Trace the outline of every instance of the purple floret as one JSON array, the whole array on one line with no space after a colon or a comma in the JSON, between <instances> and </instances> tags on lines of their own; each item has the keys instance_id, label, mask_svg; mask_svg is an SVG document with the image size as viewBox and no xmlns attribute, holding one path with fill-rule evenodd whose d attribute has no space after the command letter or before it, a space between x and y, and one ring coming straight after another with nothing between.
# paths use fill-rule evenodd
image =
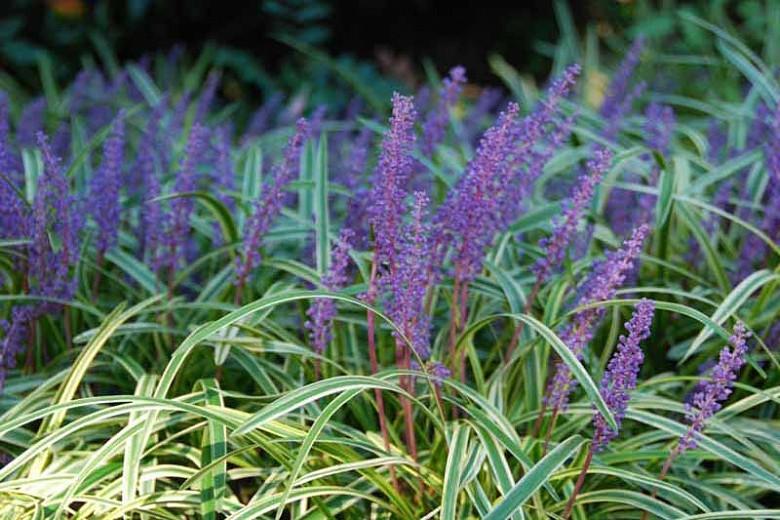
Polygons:
<instances>
[{"instance_id":1,"label":"purple floret","mask_svg":"<svg viewBox=\"0 0 780 520\"><path fill-rule=\"evenodd\" d=\"M36 146L37 142L37 134L44 130L44 120L46 108L46 100L42 97L38 97L31 101L23 108L16 131L16 139L17 145L21 148L30 148Z\"/></svg>"},{"instance_id":2,"label":"purple floret","mask_svg":"<svg viewBox=\"0 0 780 520\"><path fill-rule=\"evenodd\" d=\"M8 114L8 100L6 94L0 93L0 175L0 226L0 238L23 238L29 235L29 210L22 198L22 177L17 157L10 138Z\"/></svg>"},{"instance_id":3,"label":"purple floret","mask_svg":"<svg viewBox=\"0 0 780 520\"><path fill-rule=\"evenodd\" d=\"M8 370L15 368L17 356L24 351L31 322L34 318L34 308L29 306L16 306L12 309L10 322L5 320L0 321L0 326L3 336L0 340L0 392L2 392L7 375Z\"/></svg>"},{"instance_id":4,"label":"purple floret","mask_svg":"<svg viewBox=\"0 0 780 520\"><path fill-rule=\"evenodd\" d=\"M509 166L507 161L513 146L512 131L519 109L518 104L510 103L506 110L500 114L495 125L486 131L481 140L480 145L465 174L449 193L443 205L438 211L435 222L437 229L437 265L443 259L447 248L451 245L456 253L454 259L457 279L469 282L481 271L485 251L491 243L500 221L499 200L497 194L501 193L502 187L499 183Z\"/></svg>"},{"instance_id":5,"label":"purple floret","mask_svg":"<svg viewBox=\"0 0 780 520\"><path fill-rule=\"evenodd\" d=\"M655 308L654 304L651 300L642 299L636 306L631 319L625 326L629 336L620 335L617 351L610 360L600 386L600 392L616 421L619 428L627 410L630 393L637 385L637 378L645 356L639 344L649 337ZM599 451L618 435L618 431L610 428L605 418L597 411L593 418L595 430L593 444L595 450Z\"/></svg>"},{"instance_id":6,"label":"purple floret","mask_svg":"<svg viewBox=\"0 0 780 520\"><path fill-rule=\"evenodd\" d=\"M97 243L98 254L102 255L117 243L120 220L120 191L124 153L125 137L125 125L124 114L120 113L114 123L110 134L104 144L102 162L92 178L90 194L90 205L92 213L98 228Z\"/></svg>"},{"instance_id":7,"label":"purple floret","mask_svg":"<svg viewBox=\"0 0 780 520\"><path fill-rule=\"evenodd\" d=\"M468 166L465 174L451 191L436 216L435 263L440 266L448 249L452 247L456 282L468 284L478 275L482 268L485 253L497 233L506 229L515 217L532 182L550 155L550 149L539 151L544 135L551 135L550 143L556 147L568 132L559 132L568 123L556 124L555 117L560 103L572 88L581 69L574 64L552 83L545 97L530 115L518 122L519 106L511 102L505 111L500 114L495 125L485 132L474 157Z\"/></svg>"},{"instance_id":8,"label":"purple floret","mask_svg":"<svg viewBox=\"0 0 780 520\"><path fill-rule=\"evenodd\" d=\"M671 107L654 102L649 104L645 112L645 124L644 128L647 146L659 152L663 155L667 155L669 152L672 134L676 123L676 119L674 111Z\"/></svg>"},{"instance_id":9,"label":"purple floret","mask_svg":"<svg viewBox=\"0 0 780 520\"><path fill-rule=\"evenodd\" d=\"M613 156L607 149L599 149L594 152L594 159L588 162L586 174L582 175L571 197L567 202L562 217L556 224L550 237L542 240L541 245L543 252L542 258L536 263L534 270L538 283L543 283L551 273L560 267L577 230L578 224L591 200L596 187L608 169Z\"/></svg>"},{"instance_id":10,"label":"purple floret","mask_svg":"<svg viewBox=\"0 0 780 520\"><path fill-rule=\"evenodd\" d=\"M215 133L216 143L215 148L216 156L214 172L214 183L217 189L217 196L231 211L235 209L235 200L231 194L235 189L235 170L231 156L231 129L229 125L223 125L218 127Z\"/></svg>"},{"instance_id":11,"label":"purple floret","mask_svg":"<svg viewBox=\"0 0 780 520\"><path fill-rule=\"evenodd\" d=\"M197 123L205 124L205 119L214 101L221 77L220 73L216 71L212 71L208 76L202 93L196 105L194 120Z\"/></svg>"},{"instance_id":12,"label":"purple floret","mask_svg":"<svg viewBox=\"0 0 780 520\"><path fill-rule=\"evenodd\" d=\"M236 257L236 268L235 285L239 287L243 286L250 274L261 263L260 248L264 236L268 231L276 218L281 213L285 199L285 188L294 178L298 170L298 165L303 145L309 134L309 126L307 121L301 117L297 123L295 132L288 142L283 153L283 159L274 166L271 176L271 184L264 187L261 196L254 204L253 213L245 224L243 247L242 253Z\"/></svg>"},{"instance_id":13,"label":"purple floret","mask_svg":"<svg viewBox=\"0 0 780 520\"><path fill-rule=\"evenodd\" d=\"M328 108L326 105L318 105L315 109L311 114L310 119L310 131L311 137L315 139L319 139L322 132L326 117Z\"/></svg>"},{"instance_id":14,"label":"purple floret","mask_svg":"<svg viewBox=\"0 0 780 520\"><path fill-rule=\"evenodd\" d=\"M648 225L643 225L633 231L631 238L624 242L621 249L607 254L606 259L594 265L591 275L585 282L577 302L578 307L606 301L612 298L617 290L634 270L636 261L640 254L649 230ZM600 306L593 306L576 313L571 324L561 333L561 339L578 359L582 359L587 345L593 336L594 329L606 310ZM555 367L555 373L547 388L545 399L547 405L561 411L567 406L569 397L576 385L568 365L559 360Z\"/></svg>"},{"instance_id":15,"label":"purple floret","mask_svg":"<svg viewBox=\"0 0 780 520\"><path fill-rule=\"evenodd\" d=\"M375 241L375 262L393 267L396 263L397 245L401 224L401 218L404 213L407 184L413 167L411 155L415 142L414 126L416 115L412 98L395 93L392 100L393 110L389 128L383 139L381 151L375 173L374 185L370 195L369 218L374 229Z\"/></svg>"},{"instance_id":16,"label":"purple floret","mask_svg":"<svg viewBox=\"0 0 780 520\"><path fill-rule=\"evenodd\" d=\"M166 233L164 237L165 247L163 263L168 269L173 270L186 253L186 247L190 233L190 221L194 208L194 200L190 194L174 198L171 202L171 211ZM179 194L188 194L196 190L198 178L197 168L201 161L206 148L208 133L206 128L197 123L192 126L184 152L183 160L175 178L174 191Z\"/></svg>"},{"instance_id":17,"label":"purple floret","mask_svg":"<svg viewBox=\"0 0 780 520\"><path fill-rule=\"evenodd\" d=\"M365 249L368 243L369 199L369 190L364 184L364 173L366 169L374 135L368 127L363 127L352 143L347 163L342 170L343 174L340 178L345 187L351 191L351 195L347 205L347 214L345 226L355 231L354 246L359 249Z\"/></svg>"},{"instance_id":18,"label":"purple floret","mask_svg":"<svg viewBox=\"0 0 780 520\"><path fill-rule=\"evenodd\" d=\"M423 127L422 152L427 156L432 156L436 146L444 140L450 119L450 111L457 102L466 81L465 68L461 66L456 66L450 70L449 77L444 79L436 106L427 114Z\"/></svg>"},{"instance_id":19,"label":"purple floret","mask_svg":"<svg viewBox=\"0 0 780 520\"><path fill-rule=\"evenodd\" d=\"M68 183L58 158L54 156L45 135L39 132L38 141L43 157L44 170L39 178L30 224L31 243L28 247L28 279L31 295L68 300L72 297L75 291L75 280L71 275L71 267L77 263L79 255L78 236L83 223L76 199L70 194ZM35 313L47 313L58 309L59 305L52 302L42 302ZM56 237L59 246L55 247L51 237Z\"/></svg>"},{"instance_id":20,"label":"purple floret","mask_svg":"<svg viewBox=\"0 0 780 520\"><path fill-rule=\"evenodd\" d=\"M329 298L318 298L313 301L307 312L309 319L304 326L310 331L310 336L313 348L319 354L323 353L332 338L332 322L336 314L336 302ZM322 284L325 289L335 291L342 289L348 282L347 270L350 259L349 254L350 242L354 234L350 229L345 228L341 232L332 253L329 271L322 279Z\"/></svg>"},{"instance_id":21,"label":"purple floret","mask_svg":"<svg viewBox=\"0 0 780 520\"><path fill-rule=\"evenodd\" d=\"M280 92L275 92L253 114L249 122L246 130L242 139L244 143L263 134L270 128L273 121L280 109L284 98Z\"/></svg>"},{"instance_id":22,"label":"purple floret","mask_svg":"<svg viewBox=\"0 0 780 520\"><path fill-rule=\"evenodd\" d=\"M631 84L644 47L644 39L640 37L634 41L613 77L600 109L600 114L606 121L605 129L603 135L607 140L612 141L616 138L620 125L625 117L630 111L634 100L640 96L645 87L641 82L632 87Z\"/></svg>"},{"instance_id":23,"label":"purple floret","mask_svg":"<svg viewBox=\"0 0 780 520\"><path fill-rule=\"evenodd\" d=\"M140 199L140 224L139 243L141 257L148 255L154 272L161 268L160 248L164 231L163 211L162 204L154 199L161 195L161 182L157 164L161 159L159 145L161 117L167 108L167 99L163 98L152 111L138 145L138 151L134 169L138 179L138 195Z\"/></svg>"},{"instance_id":24,"label":"purple floret","mask_svg":"<svg viewBox=\"0 0 780 520\"><path fill-rule=\"evenodd\" d=\"M432 246L430 225L426 222L429 202L428 198L423 192L415 192L411 222L404 226L398 246L397 264L382 281L383 288L388 294L387 312L395 324L399 326L403 333L409 340L413 349L421 359L427 360L430 355L429 343L430 319L425 310L425 302L427 291L432 279Z\"/></svg>"},{"instance_id":25,"label":"purple floret","mask_svg":"<svg viewBox=\"0 0 780 520\"><path fill-rule=\"evenodd\" d=\"M483 89L470 111L463 125L470 142L479 132L484 119L494 110L501 101L503 94L500 89L491 87Z\"/></svg>"},{"instance_id":26,"label":"purple floret","mask_svg":"<svg viewBox=\"0 0 780 520\"><path fill-rule=\"evenodd\" d=\"M729 341L731 348L727 346L721 350L718 363L712 369L709 382L705 383L701 390L695 393L691 402L685 405L687 419L690 424L685 434L681 436L677 450L680 452L697 447L696 437L703 429L707 420L722 408L722 403L730 396L734 382L737 378L739 371L746 361L747 345L747 339L750 335L742 322L738 322Z\"/></svg>"}]
</instances>

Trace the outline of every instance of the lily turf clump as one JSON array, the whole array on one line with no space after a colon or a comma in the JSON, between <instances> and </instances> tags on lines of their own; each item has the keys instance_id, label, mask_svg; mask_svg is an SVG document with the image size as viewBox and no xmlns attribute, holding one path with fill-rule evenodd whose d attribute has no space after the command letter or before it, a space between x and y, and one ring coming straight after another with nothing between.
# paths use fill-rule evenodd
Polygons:
<instances>
[{"instance_id":1,"label":"lily turf clump","mask_svg":"<svg viewBox=\"0 0 780 520\"><path fill-rule=\"evenodd\" d=\"M509 91L487 88L475 94L464 67L454 66L439 84L377 101L366 84L350 103L328 105L305 94L270 93L254 112L228 102L224 72L205 58L183 75L179 55L120 67L110 73L90 66L66 86L48 84L46 97L21 96L19 89L0 96L0 311L0 516L11 518L201 517L206 518L449 518L778 517L777 415L780 206L780 91L770 65L702 20L691 21L717 41L733 87L699 100L663 90L658 41L636 39L605 85L595 80L609 71L576 64L567 39L549 83L533 89L502 68Z\"/></svg>"}]
</instances>

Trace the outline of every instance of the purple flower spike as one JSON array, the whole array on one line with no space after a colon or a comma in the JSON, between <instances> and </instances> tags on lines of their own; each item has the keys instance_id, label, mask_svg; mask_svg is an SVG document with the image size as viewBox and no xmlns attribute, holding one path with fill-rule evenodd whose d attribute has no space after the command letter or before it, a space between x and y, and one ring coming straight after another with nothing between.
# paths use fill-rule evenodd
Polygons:
<instances>
[{"instance_id":1,"label":"purple flower spike","mask_svg":"<svg viewBox=\"0 0 780 520\"><path fill-rule=\"evenodd\" d=\"M656 103L651 103L646 110L645 115L646 120L645 125L646 140L647 146L665 156L669 154L671 139L676 121L673 108ZM634 222L647 222L652 216L656 202L656 196L647 194L638 194L638 213L634 218ZM657 184L660 170L654 159L650 157L651 169L648 184L652 186Z\"/></svg>"},{"instance_id":2,"label":"purple flower spike","mask_svg":"<svg viewBox=\"0 0 780 520\"><path fill-rule=\"evenodd\" d=\"M437 104L427 116L423 126L423 134L422 151L427 156L432 156L436 146L444 140L448 123L450 119L450 110L457 102L466 81L465 68L461 66L456 66L450 70L448 78L444 79Z\"/></svg>"},{"instance_id":3,"label":"purple flower spike","mask_svg":"<svg viewBox=\"0 0 780 520\"><path fill-rule=\"evenodd\" d=\"M691 424L685 434L680 438L677 450L679 452L695 448L697 444L696 435L702 431L707 420L722 407L722 402L726 400L732 392L733 383L737 378L739 371L746 361L747 345L747 339L750 335L742 322L738 322L729 341L731 349L727 346L721 350L718 363L711 371L711 380L705 383L701 390L695 393L691 403L685 403L686 417Z\"/></svg>"},{"instance_id":4,"label":"purple flower spike","mask_svg":"<svg viewBox=\"0 0 780 520\"><path fill-rule=\"evenodd\" d=\"M501 100L503 96L501 89L489 87L482 90L479 97L475 103L464 123L464 127L468 136L470 141L476 136L481 127L486 116L494 110Z\"/></svg>"},{"instance_id":5,"label":"purple flower spike","mask_svg":"<svg viewBox=\"0 0 780 520\"><path fill-rule=\"evenodd\" d=\"M649 104L645 112L646 123L645 124L646 141L648 146L664 155L668 155L672 133L675 127L676 119L674 111L671 107L655 103Z\"/></svg>"},{"instance_id":6,"label":"purple flower spike","mask_svg":"<svg viewBox=\"0 0 780 520\"><path fill-rule=\"evenodd\" d=\"M217 197L232 211L235 207L235 202L230 192L235 191L235 172L231 157L231 131L229 125L222 125L216 131L216 152L215 183L219 191Z\"/></svg>"},{"instance_id":7,"label":"purple flower spike","mask_svg":"<svg viewBox=\"0 0 780 520\"><path fill-rule=\"evenodd\" d=\"M361 250L367 248L368 238L368 219L369 203L368 188L364 186L362 182L367 165L374 134L368 127L363 127L352 144L347 162L341 170L345 173L339 177L343 185L351 191L351 196L348 202L347 218L344 225L355 231L355 237L353 241L355 247Z\"/></svg>"},{"instance_id":8,"label":"purple flower spike","mask_svg":"<svg viewBox=\"0 0 780 520\"><path fill-rule=\"evenodd\" d=\"M551 273L561 265L567 250L577 230L578 223L591 200L596 187L604 174L608 169L613 156L607 149L599 149L595 151L593 160L589 161L587 167L587 174L581 176L577 185L564 210L562 219L555 225L552 235L542 240L543 257L537 262L534 269L538 283L543 283Z\"/></svg>"},{"instance_id":9,"label":"purple flower spike","mask_svg":"<svg viewBox=\"0 0 780 520\"><path fill-rule=\"evenodd\" d=\"M42 96L34 99L25 106L21 114L16 132L16 140L19 147L24 148L34 147L37 142L37 134L44 130L44 120L46 108L46 101Z\"/></svg>"},{"instance_id":10,"label":"purple flower spike","mask_svg":"<svg viewBox=\"0 0 780 520\"><path fill-rule=\"evenodd\" d=\"M392 100L393 111L390 120L390 126L383 139L381 152L376 169L373 189L370 198L370 222L373 226L376 239L375 250L375 261L380 264L385 263L392 267L396 260L396 244L401 226L401 218L404 213L407 183L413 167L411 155L415 141L414 126L416 115L412 98L395 93Z\"/></svg>"},{"instance_id":11,"label":"purple flower spike","mask_svg":"<svg viewBox=\"0 0 780 520\"><path fill-rule=\"evenodd\" d=\"M422 192L415 192L412 219L403 231L395 267L382 282L383 286L390 293L387 308L388 315L401 329L406 337L410 340L412 347L420 358L427 360L430 355L429 340L430 319L425 312L425 302L426 294L432 278L432 265L430 225L426 223L429 201L427 196Z\"/></svg>"},{"instance_id":12,"label":"purple flower spike","mask_svg":"<svg viewBox=\"0 0 780 520\"><path fill-rule=\"evenodd\" d=\"M214 101L221 77L221 73L214 71L208 75L205 86L196 106L194 121L195 122L203 124L206 117Z\"/></svg>"},{"instance_id":13,"label":"purple flower spike","mask_svg":"<svg viewBox=\"0 0 780 520\"><path fill-rule=\"evenodd\" d=\"M139 180L140 189L137 194L141 197L140 220L140 230L139 235L141 256L148 252L153 270L157 271L160 267L160 250L164 229L162 205L159 201L153 200L161 195L161 183L156 164L161 158L158 142L160 134L160 124L162 116L168 105L167 100L162 98L154 108L148 120L143 134L140 139L135 167Z\"/></svg>"},{"instance_id":14,"label":"purple flower spike","mask_svg":"<svg viewBox=\"0 0 780 520\"><path fill-rule=\"evenodd\" d=\"M243 251L236 259L236 269L235 286L242 287L251 272L256 268L260 261L260 248L263 236L267 233L276 218L281 212L285 199L284 189L294 178L298 170L298 165L303 145L309 134L309 126L307 121L301 117L297 123L295 132L288 142L284 150L282 161L275 165L271 174L272 184L263 188L260 200L255 202L253 212L245 224L244 234Z\"/></svg>"},{"instance_id":15,"label":"purple flower spike","mask_svg":"<svg viewBox=\"0 0 780 520\"><path fill-rule=\"evenodd\" d=\"M327 113L327 105L318 105L312 113L310 117L310 131L312 138L319 139L323 129L323 127Z\"/></svg>"},{"instance_id":16,"label":"purple flower spike","mask_svg":"<svg viewBox=\"0 0 780 520\"><path fill-rule=\"evenodd\" d=\"M273 119L275 118L281 107L284 99L280 92L275 92L261 106L252 116L245 132L242 142L246 142L265 133L270 127Z\"/></svg>"},{"instance_id":17,"label":"purple flower spike","mask_svg":"<svg viewBox=\"0 0 780 520\"><path fill-rule=\"evenodd\" d=\"M191 98L191 93L185 91L173 107L168 126L167 132L169 141L171 145L175 142L177 136L181 133L184 126L184 122L188 111Z\"/></svg>"},{"instance_id":18,"label":"purple flower spike","mask_svg":"<svg viewBox=\"0 0 780 520\"><path fill-rule=\"evenodd\" d=\"M646 225L643 225L633 231L632 236L624 242L622 248L607 255L605 260L595 265L590 276L586 281L577 302L577 307L609 300L614 296L615 292L632 272L650 228ZM594 328L604 313L604 307L591 307L576 313L572 322L561 334L561 339L578 359L582 359L587 345L593 336ZM561 361L557 361L555 373L548 386L545 401L547 405L557 410L563 410L568 404L569 395L577 385L567 365Z\"/></svg>"},{"instance_id":19,"label":"purple flower spike","mask_svg":"<svg viewBox=\"0 0 780 520\"><path fill-rule=\"evenodd\" d=\"M713 118L709 123L706 136L708 145L707 154L707 160L712 164L718 164L724 153L727 149L728 141L728 136L726 130L723 126L717 119Z\"/></svg>"},{"instance_id":20,"label":"purple flower spike","mask_svg":"<svg viewBox=\"0 0 780 520\"><path fill-rule=\"evenodd\" d=\"M25 306L17 306L12 309L10 322L4 320L0 321L0 328L3 332L3 336L0 340L0 393L3 389L8 370L15 368L17 356L24 351L27 339L30 322L34 317L34 311L33 307Z\"/></svg>"},{"instance_id":21,"label":"purple flower spike","mask_svg":"<svg viewBox=\"0 0 780 520\"><path fill-rule=\"evenodd\" d=\"M0 177L0 238L22 238L28 235L29 216L27 208L18 191L21 187L21 178L19 164L9 136L8 101L6 94L0 93L0 171L5 177Z\"/></svg>"},{"instance_id":22,"label":"purple flower spike","mask_svg":"<svg viewBox=\"0 0 780 520\"><path fill-rule=\"evenodd\" d=\"M91 189L91 207L93 216L98 227L97 249L100 256L117 244L120 221L120 190L125 140L125 124L124 115L121 111L113 125L111 133L104 144L102 163L92 178Z\"/></svg>"},{"instance_id":23,"label":"purple flower spike","mask_svg":"<svg viewBox=\"0 0 780 520\"><path fill-rule=\"evenodd\" d=\"M481 271L485 253L497 233L505 229L514 219L532 183L552 153L549 148L541 150L543 144L549 144L554 150L566 137L573 118L567 118L562 124L555 121L560 103L572 88L580 71L579 65L572 65L550 85L545 97L530 115L518 122L519 105L510 102L506 110L499 115L495 124L484 133L474 157L468 165L466 173L451 191L436 216L435 256L434 265L441 265L449 248L453 249L456 284L469 284Z\"/></svg>"},{"instance_id":24,"label":"purple flower spike","mask_svg":"<svg viewBox=\"0 0 780 520\"><path fill-rule=\"evenodd\" d=\"M630 110L634 100L639 97L644 89L644 83L640 83L631 88L631 81L635 74L635 70L639 63L641 54L644 48L644 39L640 37L635 40L619 67L610 83L608 90L600 109L600 113L607 123L604 133L605 138L611 141L615 139L621 122Z\"/></svg>"},{"instance_id":25,"label":"purple flower spike","mask_svg":"<svg viewBox=\"0 0 780 520\"><path fill-rule=\"evenodd\" d=\"M190 233L190 221L194 208L194 199L190 196L182 196L173 199L171 203L170 225L164 238L166 242L166 257L163 264L171 270L175 268L179 259L183 257ZM203 157L206 147L208 130L197 123L192 126L184 152L183 160L175 179L174 188L175 193L184 194L195 191L197 187L197 168Z\"/></svg>"},{"instance_id":26,"label":"purple flower spike","mask_svg":"<svg viewBox=\"0 0 780 520\"><path fill-rule=\"evenodd\" d=\"M453 245L455 252L456 277L461 281L470 282L481 270L485 252L491 243L496 232L500 227L500 199L497 195L505 189L501 182L505 177L505 172L508 168L508 160L514 144L512 133L520 107L514 103L510 103L505 111L500 114L495 125L486 131L481 140L480 145L465 174L450 193L437 214L436 222L437 230L437 239L436 264L441 264L448 246Z\"/></svg>"},{"instance_id":27,"label":"purple flower spike","mask_svg":"<svg viewBox=\"0 0 780 520\"><path fill-rule=\"evenodd\" d=\"M619 428L625 415L631 391L636 387L638 374L645 358L640 343L649 337L655 308L652 301L642 299L636 306L631 319L625 326L629 336L620 335L617 351L610 360L600 386L600 392L616 421ZM600 451L613 439L618 435L618 431L610 428L605 419L600 413L596 412L594 416L594 422L595 430L593 442L594 450Z\"/></svg>"},{"instance_id":28,"label":"purple flower spike","mask_svg":"<svg viewBox=\"0 0 780 520\"><path fill-rule=\"evenodd\" d=\"M336 314L336 305L334 300L327 298L319 298L313 301L307 312L309 319L304 325L310 332L310 336L314 350L319 354L323 353L332 338L332 321ZM354 234L350 229L345 228L341 232L332 253L330 270L322 279L322 284L326 290L335 291L343 288L348 281L347 270L350 260L349 256L350 242Z\"/></svg>"},{"instance_id":29,"label":"purple flower spike","mask_svg":"<svg viewBox=\"0 0 780 520\"><path fill-rule=\"evenodd\" d=\"M30 283L30 292L35 295L65 299L71 299L75 289L69 268L77 263L79 251L78 236L82 223L75 198L70 195L68 183L57 157L53 155L47 139L43 133L38 133L38 143L42 153L44 166L43 174L39 177L30 225L31 243L28 249L28 279ZM59 306L49 303L42 303L37 312L46 313L54 310ZM56 251L52 246L52 234L58 238L60 246Z\"/></svg>"}]
</instances>

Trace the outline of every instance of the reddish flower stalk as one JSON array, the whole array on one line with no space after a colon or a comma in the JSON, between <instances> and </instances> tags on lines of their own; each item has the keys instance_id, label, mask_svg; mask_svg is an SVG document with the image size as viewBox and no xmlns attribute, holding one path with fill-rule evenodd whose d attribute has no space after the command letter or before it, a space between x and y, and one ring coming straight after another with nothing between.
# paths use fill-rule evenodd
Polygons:
<instances>
[{"instance_id":1,"label":"reddish flower stalk","mask_svg":"<svg viewBox=\"0 0 780 520\"><path fill-rule=\"evenodd\" d=\"M375 315L370 309L367 313L367 324L368 346L371 374L374 375L378 373L379 368L375 340ZM374 393L378 409L377 411L381 434L383 439L385 450L390 454L390 449L389 434L386 421L386 415L382 391L378 388L374 388ZM377 269L376 262L372 261L368 293L366 296L366 303L373 304L376 298L376 283ZM396 476L395 467L390 464L390 473L393 484L396 490L400 490L400 486Z\"/></svg>"},{"instance_id":2,"label":"reddish flower stalk","mask_svg":"<svg viewBox=\"0 0 780 520\"><path fill-rule=\"evenodd\" d=\"M593 448L590 446L587 453L586 458L571 495L564 512L562 516L563 520L566 520L570 517L576 498L584 483L586 475L592 462L593 454Z\"/></svg>"}]
</instances>

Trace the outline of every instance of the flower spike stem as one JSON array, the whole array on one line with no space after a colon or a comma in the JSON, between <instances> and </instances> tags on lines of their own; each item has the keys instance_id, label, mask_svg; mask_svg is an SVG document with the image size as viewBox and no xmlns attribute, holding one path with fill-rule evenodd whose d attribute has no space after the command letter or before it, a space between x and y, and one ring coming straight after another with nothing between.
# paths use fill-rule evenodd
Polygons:
<instances>
[{"instance_id":1,"label":"flower spike stem","mask_svg":"<svg viewBox=\"0 0 780 520\"><path fill-rule=\"evenodd\" d=\"M553 414L551 419L549 428L546 435L543 449L542 456L546 456L547 452L551 438L553 432L559 415L560 410L561 409L557 407L553 409Z\"/></svg>"},{"instance_id":2,"label":"flower spike stem","mask_svg":"<svg viewBox=\"0 0 780 520\"><path fill-rule=\"evenodd\" d=\"M242 280L236 287L234 295L234 304L238 307L241 303L243 295L244 282Z\"/></svg>"},{"instance_id":3,"label":"flower spike stem","mask_svg":"<svg viewBox=\"0 0 780 520\"><path fill-rule=\"evenodd\" d=\"M370 367L373 376L378 372L378 361L375 340L375 315L371 310L367 310L367 327ZM375 388L374 393L378 409L378 418L385 449L389 455L390 451L389 435L386 421L386 417L383 396L381 389ZM377 270L375 262L372 262L371 272L369 286L369 294L371 294L376 282L376 276ZM394 465L390 465L389 468L392 482L395 489L400 492L400 486L398 482Z\"/></svg>"},{"instance_id":4,"label":"flower spike stem","mask_svg":"<svg viewBox=\"0 0 780 520\"><path fill-rule=\"evenodd\" d=\"M589 449L581 471L579 475L571 495L568 501L564 512L562 516L563 520L568 520L573 509L576 498L584 483L586 475L592 462L593 454L592 445Z\"/></svg>"},{"instance_id":5,"label":"flower spike stem","mask_svg":"<svg viewBox=\"0 0 780 520\"><path fill-rule=\"evenodd\" d=\"M466 302L468 302L468 284L463 284L459 301L462 302L460 317L458 322L460 331L464 329L466 324L468 308ZM461 383L466 384L466 354L464 350L459 351L459 370Z\"/></svg>"},{"instance_id":6,"label":"flower spike stem","mask_svg":"<svg viewBox=\"0 0 780 520\"><path fill-rule=\"evenodd\" d=\"M670 469L672 464L680 452L679 450L679 446L676 446L669 454L665 461L660 474L659 475L659 480L663 481L665 477ZM641 520L647 520L648 516L648 512L644 511L641 517ZM652 494L652 498L656 498L658 489L654 488Z\"/></svg>"},{"instance_id":7,"label":"flower spike stem","mask_svg":"<svg viewBox=\"0 0 780 520\"><path fill-rule=\"evenodd\" d=\"M411 402L406 396L400 398L404 415L405 425L405 438L408 450L416 463L418 458L417 450L412 407ZM401 358L401 367L405 370L410 370L410 349L404 345L400 344L402 340L397 340L397 345ZM412 379L409 375L402 376L402 386L407 392L411 394L413 390Z\"/></svg>"},{"instance_id":8,"label":"flower spike stem","mask_svg":"<svg viewBox=\"0 0 780 520\"><path fill-rule=\"evenodd\" d=\"M452 302L450 312L449 343L449 357L452 364L452 370L453 376L459 372L460 365L458 358L456 346L457 340L457 321L460 317L460 313L458 303L459 294L460 294L458 277L456 275L452 292ZM458 407L452 406L452 412L453 418L457 419L459 415Z\"/></svg>"},{"instance_id":9,"label":"flower spike stem","mask_svg":"<svg viewBox=\"0 0 780 520\"><path fill-rule=\"evenodd\" d=\"M530 435L532 437L536 437L540 431L541 427L547 408L546 402L543 401L537 417L534 423L533 428Z\"/></svg>"}]
</instances>

